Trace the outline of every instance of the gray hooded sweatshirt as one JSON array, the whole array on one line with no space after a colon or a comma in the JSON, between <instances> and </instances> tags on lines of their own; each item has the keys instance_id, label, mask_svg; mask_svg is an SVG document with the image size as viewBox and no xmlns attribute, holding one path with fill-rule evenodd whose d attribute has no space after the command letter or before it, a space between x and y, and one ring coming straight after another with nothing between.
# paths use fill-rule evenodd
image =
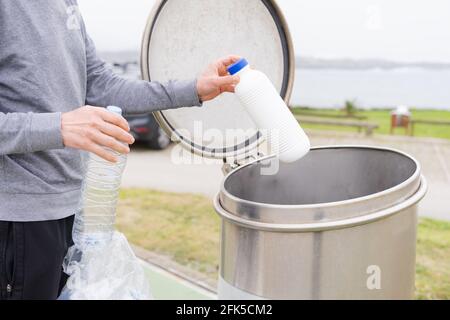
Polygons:
<instances>
[{"instance_id":1,"label":"gray hooded sweatshirt","mask_svg":"<svg viewBox=\"0 0 450 320\"><path fill-rule=\"evenodd\" d=\"M0 5L0 221L40 221L60 219L75 214L81 193L82 173L82 151L64 147L61 132L61 113L73 110L84 105L102 106L115 105L122 107L126 113L142 113L165 109L200 105L196 89L196 80L174 81L164 84L153 82L126 80L114 74L97 55L94 45L87 33L75 0L1 0Z\"/></svg>"}]
</instances>

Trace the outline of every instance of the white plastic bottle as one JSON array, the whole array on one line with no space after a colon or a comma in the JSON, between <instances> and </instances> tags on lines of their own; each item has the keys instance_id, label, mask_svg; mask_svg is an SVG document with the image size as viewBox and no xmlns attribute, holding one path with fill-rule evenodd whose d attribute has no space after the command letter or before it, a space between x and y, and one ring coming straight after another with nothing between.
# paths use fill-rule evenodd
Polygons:
<instances>
[{"instance_id":1,"label":"white plastic bottle","mask_svg":"<svg viewBox=\"0 0 450 320\"><path fill-rule=\"evenodd\" d=\"M241 59L227 68L230 75L239 75L240 81L235 89L235 93L257 126L266 137L269 145L270 151L278 155L280 161L290 163L302 158L310 149L310 143L309 139L267 76L263 73L259 71L251 69L248 63L245 59Z\"/></svg>"}]
</instances>

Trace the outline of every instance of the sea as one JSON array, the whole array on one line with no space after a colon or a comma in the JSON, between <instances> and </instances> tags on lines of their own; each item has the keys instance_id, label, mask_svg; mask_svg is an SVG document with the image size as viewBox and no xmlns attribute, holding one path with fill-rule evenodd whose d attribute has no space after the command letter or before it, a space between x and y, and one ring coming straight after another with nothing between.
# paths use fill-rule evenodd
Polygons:
<instances>
[{"instance_id":1,"label":"sea","mask_svg":"<svg viewBox=\"0 0 450 320\"><path fill-rule=\"evenodd\" d=\"M405 67L389 68L356 69L348 68L303 68L296 69L293 89L290 101L290 106L305 106L315 108L341 108L347 100L352 101L360 108L393 108L399 105L405 105L411 108L426 109L439 109L450 110L450 68ZM103 58L112 64L115 62L120 64L126 61L135 61L139 54L132 52L120 52L116 53L102 53ZM137 78L141 75L137 62L132 62L126 69L116 68L118 72L130 78Z\"/></svg>"},{"instance_id":2,"label":"sea","mask_svg":"<svg viewBox=\"0 0 450 320\"><path fill-rule=\"evenodd\" d=\"M441 109L450 110L450 69L437 70L417 67L411 68L350 70L342 69L297 69L290 104L319 108L341 108L346 100L354 101L359 108L392 108L399 105L405 105L411 108L426 109Z\"/></svg>"}]
</instances>

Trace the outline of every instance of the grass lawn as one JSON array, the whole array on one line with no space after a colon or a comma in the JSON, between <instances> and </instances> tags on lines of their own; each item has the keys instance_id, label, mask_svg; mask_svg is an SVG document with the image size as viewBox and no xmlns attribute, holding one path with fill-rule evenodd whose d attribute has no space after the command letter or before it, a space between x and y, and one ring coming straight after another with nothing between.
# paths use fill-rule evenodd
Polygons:
<instances>
[{"instance_id":1,"label":"grass lawn","mask_svg":"<svg viewBox=\"0 0 450 320\"><path fill-rule=\"evenodd\" d=\"M201 272L216 280L218 270L220 221L212 206L211 200L201 195L170 193L141 189L123 189L121 193L118 210L117 224L119 229L127 235L129 241L148 250L169 256L179 263ZM427 219L420 219L417 248L416 299L450 299L450 222L444 222Z\"/></svg>"},{"instance_id":2,"label":"grass lawn","mask_svg":"<svg viewBox=\"0 0 450 320\"><path fill-rule=\"evenodd\" d=\"M428 219L421 219L418 231L416 274L416 297L419 299L450 299L450 223Z\"/></svg>"},{"instance_id":3,"label":"grass lawn","mask_svg":"<svg viewBox=\"0 0 450 320\"><path fill-rule=\"evenodd\" d=\"M379 128L374 132L381 134L389 134L390 128L390 114L391 110L358 110L356 115L368 117L364 121L374 123L379 125ZM431 137L450 139L450 126L438 125L432 125L416 124L414 130L414 136ZM413 119L420 120L431 120L450 121L450 111L440 110L423 110L411 109ZM345 113L341 110L333 109L315 109L303 107L292 108L294 114L298 114L316 116L322 114L331 114L342 115ZM306 128L342 131L356 131L356 128L346 127L337 127L325 125L318 125L306 124L301 126ZM396 135L405 135L405 130L402 128L397 128L395 132Z\"/></svg>"}]
</instances>

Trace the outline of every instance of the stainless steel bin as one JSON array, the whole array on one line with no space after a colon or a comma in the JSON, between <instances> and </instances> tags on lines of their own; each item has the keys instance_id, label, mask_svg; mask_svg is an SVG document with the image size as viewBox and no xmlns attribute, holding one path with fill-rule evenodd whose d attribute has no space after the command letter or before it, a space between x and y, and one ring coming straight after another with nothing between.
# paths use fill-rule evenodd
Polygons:
<instances>
[{"instance_id":1,"label":"stainless steel bin","mask_svg":"<svg viewBox=\"0 0 450 320\"><path fill-rule=\"evenodd\" d=\"M227 169L234 168L225 178L219 194L214 203L216 209L223 218L219 297L235 299L243 298L312 299L337 298L411 298L414 290L414 276L416 217L416 205L426 192L426 182L420 175L420 165L409 156L393 150L365 147L329 147L313 149L308 156L292 164L280 164L279 172L273 175L261 174L262 169L276 164L275 158L270 156L247 163L249 159L261 157L259 147L265 144L259 130L233 94L223 94L219 98L207 102L200 108L183 108L156 112L155 117L168 135L182 147L202 157L224 160ZM193 77L204 67L206 62L231 53L247 57L254 68L262 71L269 77L288 104L295 75L295 54L287 22L275 0L229 0L225 1L181 0L158 0L149 17L142 44L141 66L143 79L165 82L171 79L188 79ZM176 157L180 150L173 149L172 157Z\"/></svg>"},{"instance_id":2,"label":"stainless steel bin","mask_svg":"<svg viewBox=\"0 0 450 320\"><path fill-rule=\"evenodd\" d=\"M315 148L304 158L292 164L281 164L277 175L261 175L261 170L276 160L273 156L249 163L228 174L214 203L216 211L223 218L219 291L219 297L223 299L249 299L262 298L285 299L411 299L414 293L417 204L426 192L426 180L421 176L419 163L407 155L394 150L369 147L341 146Z\"/></svg>"}]
</instances>

